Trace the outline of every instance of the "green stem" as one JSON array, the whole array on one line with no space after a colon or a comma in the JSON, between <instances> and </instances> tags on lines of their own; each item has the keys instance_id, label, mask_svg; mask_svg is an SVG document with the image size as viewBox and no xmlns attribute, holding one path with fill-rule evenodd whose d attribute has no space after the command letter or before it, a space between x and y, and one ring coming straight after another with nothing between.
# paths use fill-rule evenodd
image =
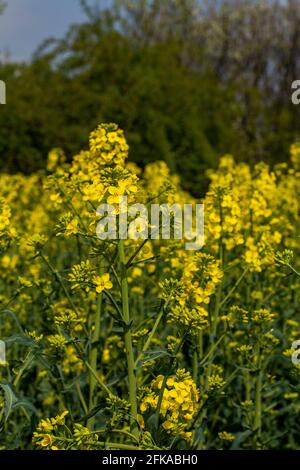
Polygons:
<instances>
[{"instance_id":1,"label":"green stem","mask_svg":"<svg viewBox=\"0 0 300 470\"><path fill-rule=\"evenodd\" d=\"M198 335L198 339L197 356L198 361L200 364L203 358L204 351L203 344L203 333L201 330ZM204 385L203 378L203 374L201 374L200 379L200 383L202 387ZM199 369L199 364L197 364L197 368Z\"/></svg>"},{"instance_id":2,"label":"green stem","mask_svg":"<svg viewBox=\"0 0 300 470\"><path fill-rule=\"evenodd\" d=\"M185 331L183 336L176 349L173 355L170 359L168 366L167 372L164 377L163 380L160 390L157 407L156 410L156 416L157 430L159 427L159 419L160 411L163 399L164 392L165 390L170 373L173 368L176 358L176 357L182 346L186 337L187 331Z\"/></svg>"},{"instance_id":3,"label":"green stem","mask_svg":"<svg viewBox=\"0 0 300 470\"><path fill-rule=\"evenodd\" d=\"M54 275L61 286L68 300L70 305L75 312L77 312L77 309L65 285L59 273L52 265L47 258L47 257L40 253L40 255L42 259L48 267L52 273Z\"/></svg>"},{"instance_id":4,"label":"green stem","mask_svg":"<svg viewBox=\"0 0 300 470\"><path fill-rule=\"evenodd\" d=\"M82 393L80 385L78 382L76 382L75 387L83 409L86 415L87 414L89 413L88 408L88 407Z\"/></svg>"},{"instance_id":5,"label":"green stem","mask_svg":"<svg viewBox=\"0 0 300 470\"><path fill-rule=\"evenodd\" d=\"M126 329L124 337L126 354L128 375L129 393L129 399L131 407L131 413L134 420L132 431L136 438L138 435L138 429L136 424L137 414L137 399L136 394L137 388L134 357L133 350L131 332L129 305L128 285L127 276L127 268L123 241L119 239L119 256L121 267L121 288L122 302L123 320L126 325Z\"/></svg>"},{"instance_id":6,"label":"green stem","mask_svg":"<svg viewBox=\"0 0 300 470\"><path fill-rule=\"evenodd\" d=\"M219 306L221 308L232 295L244 277L247 273L248 272L248 268L244 270L241 275L236 282L232 288L226 296L222 301Z\"/></svg>"},{"instance_id":7,"label":"green stem","mask_svg":"<svg viewBox=\"0 0 300 470\"><path fill-rule=\"evenodd\" d=\"M251 389L250 374L248 370L244 372L244 376L245 392L245 399L246 401L250 401L251 399Z\"/></svg>"},{"instance_id":8,"label":"green stem","mask_svg":"<svg viewBox=\"0 0 300 470\"><path fill-rule=\"evenodd\" d=\"M201 361L203 357L203 333L204 332L200 331L199 336L199 360Z\"/></svg>"},{"instance_id":9,"label":"green stem","mask_svg":"<svg viewBox=\"0 0 300 470\"><path fill-rule=\"evenodd\" d=\"M97 443L103 446L107 449L108 448L119 450L139 450L139 447L132 445L116 443L106 442L100 442L100 441Z\"/></svg>"},{"instance_id":10,"label":"green stem","mask_svg":"<svg viewBox=\"0 0 300 470\"><path fill-rule=\"evenodd\" d=\"M290 263L287 263L287 266L291 269L293 273L300 277L300 272L295 269Z\"/></svg>"},{"instance_id":11,"label":"green stem","mask_svg":"<svg viewBox=\"0 0 300 470\"><path fill-rule=\"evenodd\" d=\"M136 367L139 361L144 354L148 349L150 345L158 327L164 314L168 304L168 302L167 301L165 305L162 304L162 306L156 319L153 327L150 333L146 342L143 347L142 351L141 352L138 356L135 362L135 367Z\"/></svg>"},{"instance_id":12,"label":"green stem","mask_svg":"<svg viewBox=\"0 0 300 470\"><path fill-rule=\"evenodd\" d=\"M14 387L17 388L19 382L23 374L29 365L30 365L34 358L34 356L32 353L32 351L29 351L25 358L23 365L20 369L18 373L13 382Z\"/></svg>"},{"instance_id":13,"label":"green stem","mask_svg":"<svg viewBox=\"0 0 300 470\"><path fill-rule=\"evenodd\" d=\"M102 303L103 297L100 293L97 298L97 302L95 319L94 324L94 332L92 340L92 344L90 353L90 357L89 361L92 369L97 371L97 364L99 341L100 337L101 323L101 319ZM95 404L94 394L95 390L96 382L94 375L90 371L89 380L89 413ZM95 419L93 415L88 421L88 426L90 430L93 427Z\"/></svg>"},{"instance_id":14,"label":"green stem","mask_svg":"<svg viewBox=\"0 0 300 470\"><path fill-rule=\"evenodd\" d=\"M112 397L116 398L112 391L108 388L97 373L97 372L89 363L85 358L84 360L84 355L83 351L76 342L74 342L74 346L78 355L86 367L91 373L95 379L97 383L102 390L108 397Z\"/></svg>"},{"instance_id":15,"label":"green stem","mask_svg":"<svg viewBox=\"0 0 300 470\"><path fill-rule=\"evenodd\" d=\"M194 348L193 357L193 379L197 384L198 376L198 354L197 347Z\"/></svg>"},{"instance_id":16,"label":"green stem","mask_svg":"<svg viewBox=\"0 0 300 470\"><path fill-rule=\"evenodd\" d=\"M217 329L219 317L219 313L221 305L222 286L221 284L217 287L217 291L215 297L215 306L214 311L211 318L211 340L213 343L215 338ZM219 241L219 259L220 267L223 271L224 263L224 257L223 234L223 213L222 208L221 201L220 199L219 204L220 221L221 227L221 235Z\"/></svg>"},{"instance_id":17,"label":"green stem","mask_svg":"<svg viewBox=\"0 0 300 470\"><path fill-rule=\"evenodd\" d=\"M109 432L110 433L122 434L123 435L130 438L138 444L139 442L137 438L132 434L129 432L125 430L115 429L110 429ZM90 432L90 435L96 435L107 434L107 429L101 429L99 430L98 430Z\"/></svg>"},{"instance_id":18,"label":"green stem","mask_svg":"<svg viewBox=\"0 0 300 470\"><path fill-rule=\"evenodd\" d=\"M123 319L123 316L121 311L118 305L114 299L113 297L108 290L104 290L103 292L106 296L111 302L119 316L119 319L117 317L113 316L116 320L121 320Z\"/></svg>"},{"instance_id":19,"label":"green stem","mask_svg":"<svg viewBox=\"0 0 300 470\"><path fill-rule=\"evenodd\" d=\"M132 262L148 241L148 239L145 239L138 247L129 259L127 263L126 262L126 267L128 268L130 267Z\"/></svg>"},{"instance_id":20,"label":"green stem","mask_svg":"<svg viewBox=\"0 0 300 470\"><path fill-rule=\"evenodd\" d=\"M260 370L257 377L256 382L256 386L255 407L255 414L254 429L258 431L258 435L259 437L261 433L262 417L262 386L263 372Z\"/></svg>"},{"instance_id":21,"label":"green stem","mask_svg":"<svg viewBox=\"0 0 300 470\"><path fill-rule=\"evenodd\" d=\"M110 449L108 448L119 450L139 450L139 447L134 445L117 443L110 442L104 441L97 441L96 445L100 445L104 447L104 449ZM76 444L73 439L64 437L60 437L56 440L63 442L67 442L71 443L67 450L72 448Z\"/></svg>"},{"instance_id":22,"label":"green stem","mask_svg":"<svg viewBox=\"0 0 300 470\"><path fill-rule=\"evenodd\" d=\"M92 368L90 364L87 361L83 360L83 361L85 365L92 374L96 381L96 382L105 393L106 394L110 397L114 396L112 392L110 390L104 383L100 378L94 368Z\"/></svg>"}]
</instances>

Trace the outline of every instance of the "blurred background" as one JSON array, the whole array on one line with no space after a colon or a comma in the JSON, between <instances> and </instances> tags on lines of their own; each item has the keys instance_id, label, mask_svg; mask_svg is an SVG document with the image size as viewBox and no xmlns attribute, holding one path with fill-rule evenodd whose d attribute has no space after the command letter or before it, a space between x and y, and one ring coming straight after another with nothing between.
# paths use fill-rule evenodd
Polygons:
<instances>
[{"instance_id":1,"label":"blurred background","mask_svg":"<svg viewBox=\"0 0 300 470\"><path fill-rule=\"evenodd\" d=\"M7 105L0 107L0 171L29 173L44 168L48 151L54 147L62 147L69 158L87 146L88 134L100 122L116 122L124 129L131 148L130 158L141 166L153 160L165 160L173 171L181 175L184 187L199 197L207 187L206 170L217 165L219 156L231 152L238 161L256 162L262 160L272 164L288 159L289 145L299 138L300 107L291 103L291 83L300 78L300 0L259 0L80 0L0 0L0 78L7 84Z\"/></svg>"}]
</instances>

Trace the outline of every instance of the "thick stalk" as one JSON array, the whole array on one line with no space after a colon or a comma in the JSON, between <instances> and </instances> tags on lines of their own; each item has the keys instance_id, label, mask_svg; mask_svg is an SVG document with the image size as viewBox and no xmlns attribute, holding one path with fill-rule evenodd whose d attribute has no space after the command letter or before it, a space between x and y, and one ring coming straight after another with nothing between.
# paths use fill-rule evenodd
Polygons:
<instances>
[{"instance_id":1,"label":"thick stalk","mask_svg":"<svg viewBox=\"0 0 300 470\"><path fill-rule=\"evenodd\" d=\"M251 381L250 374L248 370L247 369L244 373L244 377L245 393L245 399L246 401L250 401L251 399Z\"/></svg>"},{"instance_id":2,"label":"thick stalk","mask_svg":"<svg viewBox=\"0 0 300 470\"><path fill-rule=\"evenodd\" d=\"M121 266L121 284L122 306L123 320L126 325L126 329L124 337L126 354L127 362L128 380L129 390L129 399L131 407L131 413L134 420L132 432L136 436L138 435L138 431L136 423L137 415L137 400L136 393L137 389L134 357L132 344L130 319L129 305L128 286L127 275L127 271L124 248L124 244L122 240L119 240L119 258Z\"/></svg>"},{"instance_id":3,"label":"thick stalk","mask_svg":"<svg viewBox=\"0 0 300 470\"><path fill-rule=\"evenodd\" d=\"M97 372L97 365L99 342L100 338L101 326L101 316L103 295L102 293L98 295L97 300L96 311L94 325L94 333L92 339L92 344L90 354L89 362L93 370ZM95 405L95 399L94 395L96 384L96 380L94 376L90 370L89 379L89 413ZM88 426L90 430L93 427L95 418L91 417L88 421Z\"/></svg>"}]
</instances>

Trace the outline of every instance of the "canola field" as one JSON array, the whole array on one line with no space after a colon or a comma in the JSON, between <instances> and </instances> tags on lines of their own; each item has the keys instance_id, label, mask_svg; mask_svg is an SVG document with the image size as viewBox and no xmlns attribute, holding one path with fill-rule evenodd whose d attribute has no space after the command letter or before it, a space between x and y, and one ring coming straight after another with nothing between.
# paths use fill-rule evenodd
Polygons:
<instances>
[{"instance_id":1,"label":"canola field","mask_svg":"<svg viewBox=\"0 0 300 470\"><path fill-rule=\"evenodd\" d=\"M90 134L89 145L68 164L62 149L51 150L45 170L30 176L0 174L0 338L6 355L0 366L0 449L84 449L299 449L300 371L295 343L300 337L299 294L299 248L300 144L291 145L290 162L276 165L272 170L263 162L252 168L228 155L220 159L218 170L209 171L210 185L204 198L198 201L181 189L179 176L172 174L164 162L154 162L141 169L132 163L123 131L113 124L102 124ZM205 214L205 244L201 250L186 250L184 240L118 239L99 240L97 233L99 203L118 204L123 195L132 203L181 204L203 202Z\"/></svg>"}]
</instances>

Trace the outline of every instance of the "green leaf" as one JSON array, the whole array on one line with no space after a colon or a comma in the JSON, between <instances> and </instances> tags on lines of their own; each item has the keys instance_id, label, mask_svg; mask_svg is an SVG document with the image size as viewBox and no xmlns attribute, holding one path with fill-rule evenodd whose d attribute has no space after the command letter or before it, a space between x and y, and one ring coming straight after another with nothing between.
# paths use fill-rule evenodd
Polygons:
<instances>
[{"instance_id":1,"label":"green leaf","mask_svg":"<svg viewBox=\"0 0 300 470\"><path fill-rule=\"evenodd\" d=\"M35 346L36 344L36 342L32 339L31 338L24 335L17 334L9 337L5 338L4 339L7 344L14 343L15 343L26 346Z\"/></svg>"},{"instance_id":2,"label":"green leaf","mask_svg":"<svg viewBox=\"0 0 300 470\"><path fill-rule=\"evenodd\" d=\"M34 414L38 415L38 412L34 405L32 403L25 399L21 399L12 405L12 410L14 410L21 407L22 408L28 409L34 413Z\"/></svg>"},{"instance_id":3,"label":"green leaf","mask_svg":"<svg viewBox=\"0 0 300 470\"><path fill-rule=\"evenodd\" d=\"M7 422L7 420L16 402L18 401L16 396L10 384L1 383L0 386L4 392L5 404L4 412L5 416L5 422Z\"/></svg>"},{"instance_id":4,"label":"green leaf","mask_svg":"<svg viewBox=\"0 0 300 470\"><path fill-rule=\"evenodd\" d=\"M241 432L237 434L235 440L232 445L231 449L233 450L237 450L241 448L241 446L247 439L252 434L252 430L248 429L248 430Z\"/></svg>"}]
</instances>

